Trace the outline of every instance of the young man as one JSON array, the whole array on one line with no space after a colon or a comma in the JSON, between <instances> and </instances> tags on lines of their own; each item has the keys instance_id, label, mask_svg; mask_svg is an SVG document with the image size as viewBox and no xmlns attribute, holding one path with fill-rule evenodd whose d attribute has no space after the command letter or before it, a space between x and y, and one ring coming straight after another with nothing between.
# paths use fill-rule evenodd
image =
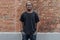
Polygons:
<instances>
[{"instance_id":1,"label":"young man","mask_svg":"<svg viewBox=\"0 0 60 40\"><path fill-rule=\"evenodd\" d=\"M33 8L33 5L30 1L26 3L26 5L27 11L26 11L23 13L22 14L20 20L22 22L23 26L23 31L22 36L22 40L28 40L28 39L32 40L36 40L36 34L35 36L37 22L39 22L39 20L38 16L36 12L34 12L32 8Z\"/></svg>"}]
</instances>

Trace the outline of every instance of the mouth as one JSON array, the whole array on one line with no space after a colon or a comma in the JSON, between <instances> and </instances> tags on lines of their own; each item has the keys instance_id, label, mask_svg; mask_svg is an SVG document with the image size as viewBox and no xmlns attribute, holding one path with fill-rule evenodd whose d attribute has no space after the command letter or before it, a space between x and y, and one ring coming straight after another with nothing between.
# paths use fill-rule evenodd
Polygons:
<instances>
[{"instance_id":1,"label":"mouth","mask_svg":"<svg viewBox=\"0 0 60 40\"><path fill-rule=\"evenodd\" d=\"M28 9L28 11L31 11L31 9Z\"/></svg>"}]
</instances>

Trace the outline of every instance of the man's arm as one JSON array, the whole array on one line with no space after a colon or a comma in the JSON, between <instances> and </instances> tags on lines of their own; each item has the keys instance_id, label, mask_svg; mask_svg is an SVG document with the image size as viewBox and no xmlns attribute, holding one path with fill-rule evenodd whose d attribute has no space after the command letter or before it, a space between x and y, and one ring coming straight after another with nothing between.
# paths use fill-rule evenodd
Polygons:
<instances>
[{"instance_id":1,"label":"man's arm","mask_svg":"<svg viewBox=\"0 0 60 40\"><path fill-rule=\"evenodd\" d=\"M39 18L36 12L35 17L35 26L37 29L37 23L39 22ZM37 33L37 30L36 31Z\"/></svg>"},{"instance_id":2,"label":"man's arm","mask_svg":"<svg viewBox=\"0 0 60 40\"><path fill-rule=\"evenodd\" d=\"M22 24L21 28L21 32L23 32L23 26L24 22L22 22L21 26Z\"/></svg>"},{"instance_id":3,"label":"man's arm","mask_svg":"<svg viewBox=\"0 0 60 40\"><path fill-rule=\"evenodd\" d=\"M36 12L35 15L35 23L38 23L39 22L39 18Z\"/></svg>"},{"instance_id":4,"label":"man's arm","mask_svg":"<svg viewBox=\"0 0 60 40\"><path fill-rule=\"evenodd\" d=\"M21 33L23 30L23 26L24 22L24 18L23 15L24 17L23 13L20 18L21 24Z\"/></svg>"},{"instance_id":5,"label":"man's arm","mask_svg":"<svg viewBox=\"0 0 60 40\"><path fill-rule=\"evenodd\" d=\"M24 22L24 19L23 15L24 17L23 13L20 18L20 21L23 22Z\"/></svg>"}]
</instances>

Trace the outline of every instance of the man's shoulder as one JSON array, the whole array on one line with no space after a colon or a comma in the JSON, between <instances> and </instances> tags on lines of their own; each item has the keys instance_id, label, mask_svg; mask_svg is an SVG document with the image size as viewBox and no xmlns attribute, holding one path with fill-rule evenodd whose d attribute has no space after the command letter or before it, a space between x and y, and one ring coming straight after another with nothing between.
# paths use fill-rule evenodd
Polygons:
<instances>
[{"instance_id":1,"label":"man's shoulder","mask_svg":"<svg viewBox=\"0 0 60 40\"><path fill-rule=\"evenodd\" d=\"M27 12L23 12L22 15L25 15L26 13Z\"/></svg>"},{"instance_id":2,"label":"man's shoulder","mask_svg":"<svg viewBox=\"0 0 60 40\"><path fill-rule=\"evenodd\" d=\"M34 11L33 11L33 13L38 13Z\"/></svg>"},{"instance_id":3,"label":"man's shoulder","mask_svg":"<svg viewBox=\"0 0 60 40\"><path fill-rule=\"evenodd\" d=\"M27 12L23 12L22 15L25 16L27 15Z\"/></svg>"},{"instance_id":4,"label":"man's shoulder","mask_svg":"<svg viewBox=\"0 0 60 40\"><path fill-rule=\"evenodd\" d=\"M27 13L25 12L21 13L23 14Z\"/></svg>"},{"instance_id":5,"label":"man's shoulder","mask_svg":"<svg viewBox=\"0 0 60 40\"><path fill-rule=\"evenodd\" d=\"M33 11L34 14L37 15L37 12Z\"/></svg>"}]
</instances>

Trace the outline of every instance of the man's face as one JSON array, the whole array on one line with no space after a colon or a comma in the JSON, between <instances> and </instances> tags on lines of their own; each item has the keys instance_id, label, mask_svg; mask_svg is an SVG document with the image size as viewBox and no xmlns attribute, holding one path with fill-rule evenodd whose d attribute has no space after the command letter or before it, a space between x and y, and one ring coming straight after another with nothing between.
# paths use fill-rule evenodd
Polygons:
<instances>
[{"instance_id":1,"label":"man's face","mask_svg":"<svg viewBox=\"0 0 60 40\"><path fill-rule=\"evenodd\" d=\"M27 10L30 11L32 10L32 4L31 3L27 3L26 6Z\"/></svg>"}]
</instances>

